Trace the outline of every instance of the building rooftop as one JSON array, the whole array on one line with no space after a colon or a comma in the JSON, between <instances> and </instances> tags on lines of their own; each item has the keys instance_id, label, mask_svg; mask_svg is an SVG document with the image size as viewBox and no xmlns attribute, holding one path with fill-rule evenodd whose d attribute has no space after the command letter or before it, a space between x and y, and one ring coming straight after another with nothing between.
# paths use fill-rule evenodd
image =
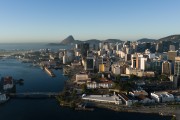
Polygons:
<instances>
[{"instance_id":1,"label":"building rooftop","mask_svg":"<svg viewBox=\"0 0 180 120\"><path fill-rule=\"evenodd\" d=\"M4 85L9 84L13 84L13 80L11 76L8 76L3 79Z\"/></svg>"},{"instance_id":2,"label":"building rooftop","mask_svg":"<svg viewBox=\"0 0 180 120\"><path fill-rule=\"evenodd\" d=\"M113 101L111 102L115 101L120 100L118 96L112 95L114 96L106 95L90 95L88 96L84 96L83 99L88 99L100 101Z\"/></svg>"}]
</instances>

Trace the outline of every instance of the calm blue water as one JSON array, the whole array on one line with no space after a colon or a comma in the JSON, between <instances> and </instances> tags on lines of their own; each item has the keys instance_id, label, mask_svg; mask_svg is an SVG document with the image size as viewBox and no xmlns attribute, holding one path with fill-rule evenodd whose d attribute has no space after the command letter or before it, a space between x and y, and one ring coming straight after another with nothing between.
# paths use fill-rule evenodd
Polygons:
<instances>
[{"instance_id":1,"label":"calm blue water","mask_svg":"<svg viewBox=\"0 0 180 120\"><path fill-rule=\"evenodd\" d=\"M94 109L96 110L92 112L82 111L75 111L71 109L67 108L60 107L55 99L11 99L7 103L0 105L0 120L54 120L58 119L65 120L103 120L157 120L170 120L170 118L152 114L127 113L117 112L112 111L103 109ZM57 77L53 78L51 78L48 74L38 67L34 67L29 63L20 63L22 62L14 59L6 59L4 60L0 59L0 77L6 76L9 75L13 77L15 79L20 79L20 78L24 79L24 85L17 85L16 89L18 93L19 92L58 92L62 90L64 85L64 81L68 78L62 75L62 70L54 70L55 73ZM18 49L13 47L12 47L13 45L6 49ZM39 46L37 46L36 50L37 49L43 48ZM0 45L0 49L2 49L2 45Z\"/></svg>"},{"instance_id":2,"label":"calm blue water","mask_svg":"<svg viewBox=\"0 0 180 120\"><path fill-rule=\"evenodd\" d=\"M31 63L23 63L20 61L13 59L8 59L4 60L0 60L0 77L7 76L13 76L14 79L24 79L24 85L22 86L17 85L16 89L18 93L19 92L56 92L60 91L63 89L64 81L68 78L62 75L62 70L54 70L54 74L55 73L57 77L51 77L43 70L38 67L34 67Z\"/></svg>"}]
</instances>

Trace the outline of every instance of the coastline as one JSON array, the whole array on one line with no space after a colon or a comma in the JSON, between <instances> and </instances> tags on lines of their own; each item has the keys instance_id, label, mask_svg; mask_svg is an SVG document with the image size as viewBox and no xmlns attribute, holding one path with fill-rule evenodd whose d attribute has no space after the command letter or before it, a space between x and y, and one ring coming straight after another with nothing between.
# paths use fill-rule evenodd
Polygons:
<instances>
[{"instance_id":1,"label":"coastline","mask_svg":"<svg viewBox=\"0 0 180 120\"><path fill-rule=\"evenodd\" d=\"M172 116L176 114L179 109L180 112L180 109L178 108L173 108L168 106L164 107L160 107L150 106L146 107L146 106L137 107L133 106L129 107L121 105L119 106L111 104L92 102L95 103L95 107L108 109L119 112L127 112L142 113L157 114L164 116Z\"/></svg>"},{"instance_id":2,"label":"coastline","mask_svg":"<svg viewBox=\"0 0 180 120\"><path fill-rule=\"evenodd\" d=\"M156 114L162 116L168 116L173 118L174 117L177 119L175 120L180 120L180 106L174 107L166 105L162 105L146 106L132 106L118 105L113 104L105 103L90 101L83 100L81 101L79 97L75 96L77 97L71 101L66 101L66 104L61 104L60 100L58 100L60 104L60 106L73 108L75 110L81 110L86 111L86 107L85 109L81 107L79 108L77 106L83 103L89 103L93 105L89 107L93 108L99 108L111 110L117 112L137 113L152 114ZM88 111L94 111L92 110L88 110L90 108L87 108L87 112ZM63 87L67 87L66 85ZM61 92L65 92L64 90ZM73 103L75 102L76 104ZM78 100L78 104L77 102ZM76 109L77 107L78 109Z\"/></svg>"},{"instance_id":3,"label":"coastline","mask_svg":"<svg viewBox=\"0 0 180 120\"><path fill-rule=\"evenodd\" d=\"M139 106L132 106L118 105L107 103L98 102L92 101L82 100L80 96L76 94L75 97L71 97L73 96L71 92L70 95L65 97L66 98L70 97L71 99L69 102L69 98L67 102L66 100L61 102L61 101L57 99L59 102L61 107L62 106L67 107L74 108L74 110L83 110L92 111L94 110L87 110L90 108L84 108L82 107L78 108L78 105L88 102L88 103L92 104L91 108L99 108L106 109L118 112L137 113L152 114L156 114L162 116L174 117L177 119L175 120L180 120L180 105L177 105L176 107L169 105L159 105L143 106L145 105ZM65 93L70 91L70 88L74 88L73 85L73 75L68 73L68 75L67 73L69 79L67 80L65 85L64 86L64 90L60 93ZM63 105L60 103L64 102L67 103ZM69 87L70 86L72 87Z\"/></svg>"},{"instance_id":4,"label":"coastline","mask_svg":"<svg viewBox=\"0 0 180 120\"><path fill-rule=\"evenodd\" d=\"M156 114L160 116L171 117L173 118L171 119L175 118L175 120L180 120L180 107L174 108L173 108L169 106L162 106L164 107L156 106L157 107L153 106L146 107L144 106L138 107L130 106L132 107L124 106L122 105L118 106L114 104L101 103L97 102L93 102L91 101L92 104L94 104L94 108L101 108L111 110L117 112L135 113L148 114Z\"/></svg>"}]
</instances>

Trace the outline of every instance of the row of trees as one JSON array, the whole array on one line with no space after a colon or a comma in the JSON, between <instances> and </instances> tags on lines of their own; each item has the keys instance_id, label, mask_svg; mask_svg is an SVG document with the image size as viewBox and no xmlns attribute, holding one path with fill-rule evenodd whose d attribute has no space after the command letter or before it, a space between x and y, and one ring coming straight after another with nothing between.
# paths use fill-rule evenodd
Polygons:
<instances>
[{"instance_id":1,"label":"row of trees","mask_svg":"<svg viewBox=\"0 0 180 120\"><path fill-rule=\"evenodd\" d=\"M129 80L125 81L122 81L122 79L120 75L117 75L116 77L115 75L114 88L119 90L120 91L130 91L133 86L133 82Z\"/></svg>"},{"instance_id":2,"label":"row of trees","mask_svg":"<svg viewBox=\"0 0 180 120\"><path fill-rule=\"evenodd\" d=\"M142 80L157 81L169 81L169 80L168 76L164 75L159 75L155 77L151 78L153 77L148 78L140 77L137 76L132 74L132 76L131 74L129 80L122 80L122 76L120 75L116 75L115 78L114 84L114 88L119 89L121 91L127 91L131 90L131 87L132 89L135 83L133 82L137 80Z\"/></svg>"}]
</instances>

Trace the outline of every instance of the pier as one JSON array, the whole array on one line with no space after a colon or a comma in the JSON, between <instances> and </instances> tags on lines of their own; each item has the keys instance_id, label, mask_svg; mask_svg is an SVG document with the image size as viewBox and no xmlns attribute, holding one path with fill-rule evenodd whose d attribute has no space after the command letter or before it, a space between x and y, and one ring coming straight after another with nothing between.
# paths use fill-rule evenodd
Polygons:
<instances>
[{"instance_id":1,"label":"pier","mask_svg":"<svg viewBox=\"0 0 180 120\"><path fill-rule=\"evenodd\" d=\"M54 75L53 71L46 67L44 67L44 69L51 77L55 77L55 73Z\"/></svg>"}]
</instances>

